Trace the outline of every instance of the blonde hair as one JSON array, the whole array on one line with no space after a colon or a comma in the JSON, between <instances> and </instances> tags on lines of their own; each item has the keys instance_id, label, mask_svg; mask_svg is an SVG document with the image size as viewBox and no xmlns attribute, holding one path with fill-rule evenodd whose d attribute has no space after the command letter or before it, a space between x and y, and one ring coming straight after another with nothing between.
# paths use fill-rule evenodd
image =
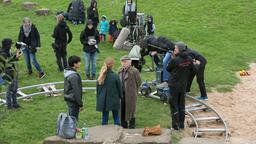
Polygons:
<instances>
[{"instance_id":1,"label":"blonde hair","mask_svg":"<svg viewBox=\"0 0 256 144\"><path fill-rule=\"evenodd\" d=\"M98 81L99 85L103 85L105 80L107 71L113 68L114 63L114 59L112 58L106 58L102 67L100 71L100 76L99 74Z\"/></svg>"}]
</instances>

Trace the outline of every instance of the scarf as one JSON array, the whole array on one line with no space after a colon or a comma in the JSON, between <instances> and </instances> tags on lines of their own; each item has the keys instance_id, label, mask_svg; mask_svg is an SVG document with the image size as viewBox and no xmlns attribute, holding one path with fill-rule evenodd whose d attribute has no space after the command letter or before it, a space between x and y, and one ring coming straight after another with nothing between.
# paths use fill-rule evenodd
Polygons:
<instances>
[{"instance_id":1,"label":"scarf","mask_svg":"<svg viewBox=\"0 0 256 144\"><path fill-rule=\"evenodd\" d=\"M31 31L31 25L27 27L26 28L24 24L23 26L23 30L26 37L28 37Z\"/></svg>"}]
</instances>

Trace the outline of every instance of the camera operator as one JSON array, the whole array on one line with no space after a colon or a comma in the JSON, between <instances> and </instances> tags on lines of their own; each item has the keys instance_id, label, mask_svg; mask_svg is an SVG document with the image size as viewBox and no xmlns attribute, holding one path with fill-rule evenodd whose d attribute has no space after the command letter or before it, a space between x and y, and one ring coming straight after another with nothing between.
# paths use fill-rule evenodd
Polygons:
<instances>
[{"instance_id":1,"label":"camera operator","mask_svg":"<svg viewBox=\"0 0 256 144\"><path fill-rule=\"evenodd\" d=\"M187 81L188 81L187 77L189 76L190 72L194 70L193 62L191 57L186 53L185 54L186 46L183 42L176 42L174 52L171 60L167 67L167 71L170 73L170 77L168 83L170 91L171 96L169 100L171 113L172 121L172 128L176 130L183 129L184 129L185 109L185 96Z\"/></svg>"},{"instance_id":2,"label":"camera operator","mask_svg":"<svg viewBox=\"0 0 256 144\"><path fill-rule=\"evenodd\" d=\"M0 76L2 80L2 84L7 84L7 90L6 97L7 109L15 109L20 108L20 106L17 102L17 98L18 80L18 71L15 63L17 62L19 58L21 53L19 49L16 50L16 54L12 54L11 51L11 47L13 43L11 39L10 38L6 38L2 40L2 47L0 50L0 61L1 65L0 72L1 76ZM21 47L16 47L19 48L20 48Z\"/></svg>"}]
</instances>

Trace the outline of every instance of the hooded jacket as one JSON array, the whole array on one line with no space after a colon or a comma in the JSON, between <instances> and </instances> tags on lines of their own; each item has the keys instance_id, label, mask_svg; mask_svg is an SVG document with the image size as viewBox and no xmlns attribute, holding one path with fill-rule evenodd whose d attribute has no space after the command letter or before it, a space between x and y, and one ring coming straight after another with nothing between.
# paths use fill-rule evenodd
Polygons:
<instances>
[{"instance_id":1,"label":"hooded jacket","mask_svg":"<svg viewBox=\"0 0 256 144\"><path fill-rule=\"evenodd\" d=\"M82 83L80 75L73 69L72 68L68 68L64 70L64 97L65 101L68 101L76 103L79 107L83 107L82 96Z\"/></svg>"},{"instance_id":2,"label":"hooded jacket","mask_svg":"<svg viewBox=\"0 0 256 144\"><path fill-rule=\"evenodd\" d=\"M91 3L91 4L87 11L87 16L89 20L90 18L93 22L94 27L96 25L98 25L99 21L99 16L97 6L97 1L96 0L92 0ZM93 11L94 5L93 7L94 3L96 3L95 11L94 9Z\"/></svg>"},{"instance_id":3,"label":"hooded jacket","mask_svg":"<svg viewBox=\"0 0 256 144\"><path fill-rule=\"evenodd\" d=\"M100 28L99 26L100 34L105 34L106 35L109 29L109 25L107 20L104 21L102 19L100 22Z\"/></svg>"},{"instance_id":4,"label":"hooded jacket","mask_svg":"<svg viewBox=\"0 0 256 144\"><path fill-rule=\"evenodd\" d=\"M168 65L166 69L170 74L171 75L169 79L168 84L171 90L177 92L185 92L187 83L188 77L191 71L194 71L194 68L192 58L185 53L183 52L182 52L178 54L173 58Z\"/></svg>"},{"instance_id":5,"label":"hooded jacket","mask_svg":"<svg viewBox=\"0 0 256 144\"><path fill-rule=\"evenodd\" d=\"M80 36L80 41L82 45L83 43L83 48L84 52L91 53L92 53L96 52L96 48L95 45L89 45L88 42L90 37L94 38L96 40L96 44L98 44L100 40L99 39L99 33L95 28L89 29L88 27L88 23L86 27L81 33Z\"/></svg>"},{"instance_id":6,"label":"hooded jacket","mask_svg":"<svg viewBox=\"0 0 256 144\"><path fill-rule=\"evenodd\" d=\"M30 52L35 53L36 51L36 47L40 47L41 46L40 37L39 33L35 25L33 23L31 26L31 32L30 32L28 37L25 36L25 33L23 29L23 26L20 27L20 31L19 33L18 40L19 42L23 42L27 44L29 47Z\"/></svg>"},{"instance_id":7,"label":"hooded jacket","mask_svg":"<svg viewBox=\"0 0 256 144\"><path fill-rule=\"evenodd\" d=\"M65 21L61 21L63 22L57 23L59 24L55 27L54 32L52 36L54 39L55 37L55 44L61 44L65 43L63 44L70 43L72 40L72 33L69 28L66 22ZM67 38L67 34L68 36L68 41Z\"/></svg>"}]
</instances>

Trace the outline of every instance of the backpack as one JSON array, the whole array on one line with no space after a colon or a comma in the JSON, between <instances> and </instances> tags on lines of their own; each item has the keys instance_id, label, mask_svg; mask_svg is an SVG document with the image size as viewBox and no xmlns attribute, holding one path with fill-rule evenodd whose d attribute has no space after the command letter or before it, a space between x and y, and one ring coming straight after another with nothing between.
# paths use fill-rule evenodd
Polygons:
<instances>
[{"instance_id":1,"label":"backpack","mask_svg":"<svg viewBox=\"0 0 256 144\"><path fill-rule=\"evenodd\" d=\"M70 116L65 113L60 113L57 120L56 135L64 138L70 139L75 138L76 132L76 118L72 116Z\"/></svg>"}]
</instances>

